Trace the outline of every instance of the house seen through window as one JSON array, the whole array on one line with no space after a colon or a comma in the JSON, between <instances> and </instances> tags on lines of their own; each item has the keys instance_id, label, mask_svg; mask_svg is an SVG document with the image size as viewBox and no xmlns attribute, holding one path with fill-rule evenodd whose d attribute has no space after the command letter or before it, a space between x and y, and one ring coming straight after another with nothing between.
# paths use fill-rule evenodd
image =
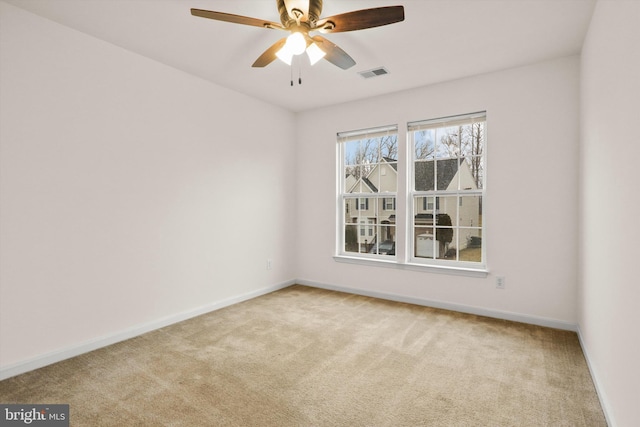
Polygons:
<instances>
[{"instance_id":1,"label":"house seen through window","mask_svg":"<svg viewBox=\"0 0 640 427\"><path fill-rule=\"evenodd\" d=\"M461 116L407 123L406 138L399 138L397 126L392 126L338 134L340 183L339 206L338 255L362 258L391 260L401 263L481 269L486 265L483 238L483 208L485 185L486 118L483 112ZM404 218L401 228L396 225L397 206L407 206L400 211ZM406 194L398 194L398 183L401 179L407 182ZM406 144L400 152L408 154L399 158L399 144ZM399 163L401 168L408 176L399 176ZM398 251L397 245L403 245L404 250Z\"/></svg>"}]
</instances>

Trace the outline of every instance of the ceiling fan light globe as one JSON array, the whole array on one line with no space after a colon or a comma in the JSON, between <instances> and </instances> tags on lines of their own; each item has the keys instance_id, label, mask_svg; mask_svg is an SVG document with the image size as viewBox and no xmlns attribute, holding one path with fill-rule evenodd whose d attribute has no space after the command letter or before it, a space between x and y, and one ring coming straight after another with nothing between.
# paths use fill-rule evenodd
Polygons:
<instances>
[{"instance_id":1,"label":"ceiling fan light globe","mask_svg":"<svg viewBox=\"0 0 640 427\"><path fill-rule=\"evenodd\" d=\"M304 37L301 33L297 32L293 32L292 34L288 36L286 41L285 48L289 47L288 48L293 55L300 55L305 51L306 47L306 41Z\"/></svg>"},{"instance_id":2,"label":"ceiling fan light globe","mask_svg":"<svg viewBox=\"0 0 640 427\"><path fill-rule=\"evenodd\" d=\"M310 61L310 64L313 65L323 58L326 54L322 49L320 49L316 43L312 43L307 47L306 51Z\"/></svg>"},{"instance_id":3,"label":"ceiling fan light globe","mask_svg":"<svg viewBox=\"0 0 640 427\"><path fill-rule=\"evenodd\" d=\"M276 51L276 56L282 61L288 65L291 65L293 55L287 47L286 45L277 52Z\"/></svg>"}]
</instances>

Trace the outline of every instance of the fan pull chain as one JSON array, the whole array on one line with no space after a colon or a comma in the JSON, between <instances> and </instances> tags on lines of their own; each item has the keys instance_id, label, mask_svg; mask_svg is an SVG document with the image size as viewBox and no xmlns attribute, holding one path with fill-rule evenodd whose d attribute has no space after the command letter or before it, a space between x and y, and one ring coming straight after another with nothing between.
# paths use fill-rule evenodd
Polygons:
<instances>
[{"instance_id":1,"label":"fan pull chain","mask_svg":"<svg viewBox=\"0 0 640 427\"><path fill-rule=\"evenodd\" d=\"M296 63L297 62L295 56L292 60L290 67L290 84L293 88L294 84L294 76L293 78L294 71L294 67ZM298 62L298 85L302 84L301 72L301 68L302 68Z\"/></svg>"}]
</instances>

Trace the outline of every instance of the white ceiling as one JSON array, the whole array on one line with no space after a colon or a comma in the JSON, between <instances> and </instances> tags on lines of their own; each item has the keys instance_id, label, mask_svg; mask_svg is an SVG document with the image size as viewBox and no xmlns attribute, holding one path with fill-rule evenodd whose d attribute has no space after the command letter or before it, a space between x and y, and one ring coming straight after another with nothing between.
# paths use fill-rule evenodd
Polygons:
<instances>
[{"instance_id":1,"label":"white ceiling","mask_svg":"<svg viewBox=\"0 0 640 427\"><path fill-rule=\"evenodd\" d=\"M280 22L275 0L3 0L12 4L82 32L210 81L293 111L301 111L536 62L579 53L588 27L595 0L324 0L323 17L361 9L402 4L405 9L405 22L359 31L324 35L352 56L357 64L348 70L343 70L323 60L312 67L307 63L294 69L296 84L290 87L291 67L277 60L265 68L252 68L251 64L268 47L286 34L280 31L216 21L192 16L189 8L213 10ZM357 72L385 66L391 74L365 80ZM297 84L298 68L302 74L302 85Z\"/></svg>"}]
</instances>

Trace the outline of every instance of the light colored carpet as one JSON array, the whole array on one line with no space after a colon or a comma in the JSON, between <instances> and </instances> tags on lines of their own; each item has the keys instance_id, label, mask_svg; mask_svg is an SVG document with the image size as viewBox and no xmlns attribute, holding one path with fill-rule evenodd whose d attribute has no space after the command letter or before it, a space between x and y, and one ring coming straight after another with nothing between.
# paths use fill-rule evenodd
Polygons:
<instances>
[{"instance_id":1,"label":"light colored carpet","mask_svg":"<svg viewBox=\"0 0 640 427\"><path fill-rule=\"evenodd\" d=\"M575 333L294 285L286 289L140 336L139 337L0 382L0 403L69 403L72 426L499 426L607 426Z\"/></svg>"}]
</instances>

